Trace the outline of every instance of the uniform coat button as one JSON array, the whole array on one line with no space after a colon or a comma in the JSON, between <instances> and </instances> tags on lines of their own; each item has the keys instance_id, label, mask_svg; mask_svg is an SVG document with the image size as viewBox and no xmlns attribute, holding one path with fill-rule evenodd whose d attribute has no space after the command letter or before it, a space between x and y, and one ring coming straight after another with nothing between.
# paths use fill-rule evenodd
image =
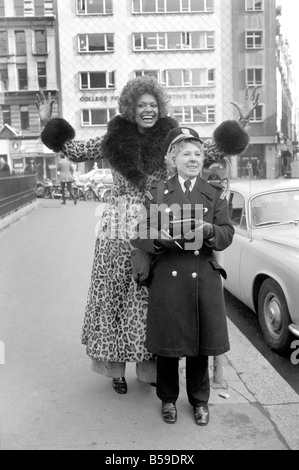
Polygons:
<instances>
[{"instance_id":1,"label":"uniform coat button","mask_svg":"<svg viewBox=\"0 0 299 470\"><path fill-rule=\"evenodd\" d=\"M194 272L193 274L192 272L192 278L196 279L198 275L196 275L198 274Z\"/></svg>"},{"instance_id":2,"label":"uniform coat button","mask_svg":"<svg viewBox=\"0 0 299 470\"><path fill-rule=\"evenodd\" d=\"M194 253L195 256L199 256L199 254L200 254L198 250L197 249Z\"/></svg>"},{"instance_id":3,"label":"uniform coat button","mask_svg":"<svg viewBox=\"0 0 299 470\"><path fill-rule=\"evenodd\" d=\"M172 274L173 277L177 277L178 274L177 271L173 271Z\"/></svg>"}]
</instances>

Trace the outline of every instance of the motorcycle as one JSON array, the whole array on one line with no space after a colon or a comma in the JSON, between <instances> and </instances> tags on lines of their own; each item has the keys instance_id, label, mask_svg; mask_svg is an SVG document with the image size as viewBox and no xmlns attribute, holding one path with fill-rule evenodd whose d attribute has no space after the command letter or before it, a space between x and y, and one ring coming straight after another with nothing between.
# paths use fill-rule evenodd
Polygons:
<instances>
[{"instance_id":1,"label":"motorcycle","mask_svg":"<svg viewBox=\"0 0 299 470\"><path fill-rule=\"evenodd\" d=\"M87 188L86 189L86 184L77 180L73 182L73 189L75 197L79 200L86 200L86 196L85 196Z\"/></svg>"},{"instance_id":2,"label":"motorcycle","mask_svg":"<svg viewBox=\"0 0 299 470\"><path fill-rule=\"evenodd\" d=\"M53 197L53 182L48 178L46 178L44 182L38 182L37 184L36 193L37 197L42 198L47 198L47 197L52 199Z\"/></svg>"},{"instance_id":3,"label":"motorcycle","mask_svg":"<svg viewBox=\"0 0 299 470\"><path fill-rule=\"evenodd\" d=\"M58 199L62 198L62 193L61 184L59 183L54 183L53 186L53 197L54 199ZM70 199L70 195L69 192L67 188L65 188L65 197L66 199Z\"/></svg>"},{"instance_id":4,"label":"motorcycle","mask_svg":"<svg viewBox=\"0 0 299 470\"><path fill-rule=\"evenodd\" d=\"M102 187L102 183L98 183L98 184L91 180L85 184L86 191L85 189L85 200L88 201L99 201L101 202L100 188Z\"/></svg>"},{"instance_id":5,"label":"motorcycle","mask_svg":"<svg viewBox=\"0 0 299 470\"><path fill-rule=\"evenodd\" d=\"M101 201L105 203L109 202L111 196L112 184L104 184L100 190L100 195Z\"/></svg>"}]
</instances>

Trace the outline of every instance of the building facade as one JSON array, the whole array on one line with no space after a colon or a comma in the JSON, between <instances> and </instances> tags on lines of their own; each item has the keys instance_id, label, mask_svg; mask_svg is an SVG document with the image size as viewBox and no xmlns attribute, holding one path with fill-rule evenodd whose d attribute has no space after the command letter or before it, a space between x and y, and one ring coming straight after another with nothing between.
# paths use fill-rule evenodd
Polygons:
<instances>
[{"instance_id":1,"label":"building facade","mask_svg":"<svg viewBox=\"0 0 299 470\"><path fill-rule=\"evenodd\" d=\"M293 149L296 139L296 93L294 81L292 75L292 62L288 50L287 44L280 33L279 20L281 10L275 0L232 0L233 6L233 26L234 100L240 102L242 93L245 86L258 86L261 93L260 104L254 113L249 125L249 132L251 136L251 143L248 149L239 157L235 161L235 174L239 177L246 177L250 173L257 177L270 179L282 176L292 177L291 163L293 155Z\"/></svg>"},{"instance_id":2,"label":"building facade","mask_svg":"<svg viewBox=\"0 0 299 470\"><path fill-rule=\"evenodd\" d=\"M37 90L51 91L55 98L57 93L57 67L55 19L52 0L0 0L0 124L0 153L9 163L14 174L23 173L27 163L33 158L38 166L38 178L52 177L55 173L55 159L52 153L48 152L39 139L41 129L37 110L35 104Z\"/></svg>"},{"instance_id":3,"label":"building facade","mask_svg":"<svg viewBox=\"0 0 299 470\"><path fill-rule=\"evenodd\" d=\"M133 0L108 0L94 1L76 0L71 2L57 2L59 26L61 79L61 100L63 116L74 125L78 139L84 139L105 133L107 123L117 112L118 98L123 87L130 78L145 74L152 74L165 86L171 99L170 113L182 124L193 126L203 138L211 137L216 124L233 116L233 109L228 98L233 96L232 77L232 38L231 29L232 7L231 0L165 0L161 1Z\"/></svg>"},{"instance_id":4,"label":"building facade","mask_svg":"<svg viewBox=\"0 0 299 470\"><path fill-rule=\"evenodd\" d=\"M56 99L54 115L64 116L76 129L76 139L83 140L104 134L109 120L118 112L118 97L128 79L145 74L154 75L165 87L170 97L170 114L182 124L194 127L203 139L209 139L217 125L227 119L238 119L238 114L231 101L244 102L245 87L259 86L260 102L248 127L252 142L244 155L232 157L233 177L246 177L253 173L269 179L282 175L291 165L284 152L291 152L295 139L293 89L289 78L285 79L281 69L291 70L291 66L279 67L287 55L277 32L277 9L276 0L52 0L0 0L0 17L3 51L0 56L1 76L5 87L0 126L7 124L21 136L12 135L9 149L12 159L21 163L23 152L34 153L43 159L44 173L49 175L55 154L48 152L39 140L40 126L34 102L36 91L40 89L51 91ZM90 170L93 163L87 162L77 168L82 172ZM27 66L27 85L23 68ZM5 49L5 34L10 38ZM29 129L25 122L27 114L30 122ZM2 72L7 60L7 71ZM21 146L14 145L19 138ZM8 121L8 106L11 114Z\"/></svg>"}]
</instances>

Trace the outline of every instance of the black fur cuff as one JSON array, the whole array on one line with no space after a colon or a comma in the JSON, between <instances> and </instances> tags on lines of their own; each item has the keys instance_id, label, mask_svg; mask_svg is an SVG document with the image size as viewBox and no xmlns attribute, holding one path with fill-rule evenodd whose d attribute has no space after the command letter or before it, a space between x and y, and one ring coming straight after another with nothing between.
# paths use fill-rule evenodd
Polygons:
<instances>
[{"instance_id":1,"label":"black fur cuff","mask_svg":"<svg viewBox=\"0 0 299 470\"><path fill-rule=\"evenodd\" d=\"M227 155L238 155L242 153L247 147L249 143L250 139L248 133L243 130L239 125L237 121L231 120L225 121L216 128L213 135L214 140L221 152Z\"/></svg>"},{"instance_id":2,"label":"black fur cuff","mask_svg":"<svg viewBox=\"0 0 299 470\"><path fill-rule=\"evenodd\" d=\"M75 131L71 125L63 118L52 118L46 125L41 134L41 139L44 144L53 151L58 152L62 149L62 145L68 140L75 138Z\"/></svg>"}]
</instances>

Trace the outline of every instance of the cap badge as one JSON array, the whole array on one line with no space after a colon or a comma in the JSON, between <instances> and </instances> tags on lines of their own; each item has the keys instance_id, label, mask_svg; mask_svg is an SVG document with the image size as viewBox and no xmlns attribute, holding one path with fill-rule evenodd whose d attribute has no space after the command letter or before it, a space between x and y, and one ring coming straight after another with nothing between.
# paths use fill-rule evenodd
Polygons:
<instances>
[{"instance_id":1,"label":"cap badge","mask_svg":"<svg viewBox=\"0 0 299 470\"><path fill-rule=\"evenodd\" d=\"M183 128L181 129L183 134L188 135L192 134L191 133L189 129Z\"/></svg>"}]
</instances>

